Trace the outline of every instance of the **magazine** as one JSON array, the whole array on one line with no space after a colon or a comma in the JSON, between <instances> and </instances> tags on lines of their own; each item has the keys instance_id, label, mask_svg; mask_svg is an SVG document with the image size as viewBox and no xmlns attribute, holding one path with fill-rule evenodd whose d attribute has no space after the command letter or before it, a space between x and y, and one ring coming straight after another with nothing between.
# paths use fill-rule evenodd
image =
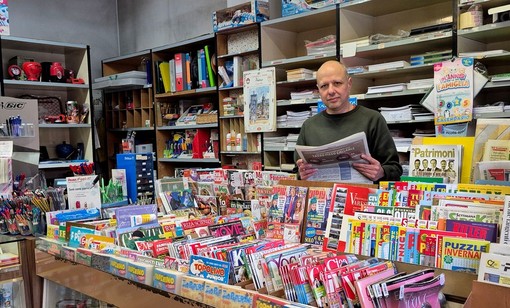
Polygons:
<instances>
[{"instance_id":1,"label":"magazine","mask_svg":"<svg viewBox=\"0 0 510 308\"><path fill-rule=\"evenodd\" d=\"M367 163L361 158L361 154L369 154L369 151L365 132L360 132L334 142L321 146L308 146L296 145L295 149L301 159L310 164L318 171L307 180L316 181L336 181L362 183L371 183L371 181L365 177L352 167L352 163Z\"/></svg>"},{"instance_id":2,"label":"magazine","mask_svg":"<svg viewBox=\"0 0 510 308\"><path fill-rule=\"evenodd\" d=\"M457 145L412 145L410 150L409 169L409 175L414 176L439 177L443 178L443 183L449 183L447 184L458 183L460 180L460 168L462 155L461 151L463 146Z\"/></svg>"}]
</instances>

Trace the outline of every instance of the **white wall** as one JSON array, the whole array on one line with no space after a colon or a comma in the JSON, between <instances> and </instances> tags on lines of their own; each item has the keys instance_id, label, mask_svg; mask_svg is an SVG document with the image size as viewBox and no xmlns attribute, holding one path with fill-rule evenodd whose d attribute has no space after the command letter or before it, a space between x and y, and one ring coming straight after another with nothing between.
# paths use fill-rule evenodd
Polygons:
<instances>
[{"instance_id":1,"label":"white wall","mask_svg":"<svg viewBox=\"0 0 510 308\"><path fill-rule=\"evenodd\" d=\"M146 0L142 1L136 0L118 0L120 54L127 54L142 50L161 46L181 41L208 33L212 33L211 15L213 11L219 10L227 7L227 0Z\"/></svg>"},{"instance_id":2,"label":"white wall","mask_svg":"<svg viewBox=\"0 0 510 308\"><path fill-rule=\"evenodd\" d=\"M117 0L48 0L44 1L36 0L15 0L8 3L11 35L21 37L73 43L86 44L90 46L92 73L93 79L101 76L101 60L119 55L118 33L117 26Z\"/></svg>"}]
</instances>

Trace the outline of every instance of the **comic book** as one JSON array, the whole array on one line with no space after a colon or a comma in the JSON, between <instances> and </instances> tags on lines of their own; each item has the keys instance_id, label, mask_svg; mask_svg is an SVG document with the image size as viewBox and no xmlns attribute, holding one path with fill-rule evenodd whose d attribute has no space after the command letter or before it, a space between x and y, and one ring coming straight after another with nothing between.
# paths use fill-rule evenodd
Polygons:
<instances>
[{"instance_id":1,"label":"comic book","mask_svg":"<svg viewBox=\"0 0 510 308\"><path fill-rule=\"evenodd\" d=\"M304 234L304 243L308 243L318 245L322 245L324 240L324 234L326 227L333 188L315 187L310 187L308 191L306 217L306 228Z\"/></svg>"},{"instance_id":2,"label":"comic book","mask_svg":"<svg viewBox=\"0 0 510 308\"><path fill-rule=\"evenodd\" d=\"M438 238L436 256L436 267L455 271L470 272L476 275L478 270L482 252L489 252L490 241L474 239L444 236Z\"/></svg>"}]
</instances>

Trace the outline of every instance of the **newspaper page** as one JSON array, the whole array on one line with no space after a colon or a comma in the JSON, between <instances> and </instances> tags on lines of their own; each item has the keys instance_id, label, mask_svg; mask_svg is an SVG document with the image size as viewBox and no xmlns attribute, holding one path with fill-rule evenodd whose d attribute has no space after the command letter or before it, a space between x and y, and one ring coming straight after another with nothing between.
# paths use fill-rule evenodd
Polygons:
<instances>
[{"instance_id":1,"label":"newspaper page","mask_svg":"<svg viewBox=\"0 0 510 308\"><path fill-rule=\"evenodd\" d=\"M296 145L295 148L300 158L306 162L312 164L318 171L307 180L318 181L328 181L332 182L336 181L358 183L373 183L368 179L352 167L352 163L368 163L361 158L361 154L369 154L369 151L365 132L360 132L340 140L321 146L308 146Z\"/></svg>"}]
</instances>

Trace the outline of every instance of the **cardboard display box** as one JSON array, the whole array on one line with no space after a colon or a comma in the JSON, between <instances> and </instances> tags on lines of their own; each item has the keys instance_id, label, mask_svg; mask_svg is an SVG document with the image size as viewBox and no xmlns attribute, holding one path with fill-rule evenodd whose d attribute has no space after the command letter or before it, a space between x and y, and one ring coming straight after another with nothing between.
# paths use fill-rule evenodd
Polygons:
<instances>
[{"instance_id":1,"label":"cardboard display box","mask_svg":"<svg viewBox=\"0 0 510 308\"><path fill-rule=\"evenodd\" d=\"M218 11L212 13L213 31L216 32L225 29L237 27L257 22L262 22L268 20L270 16L269 0L254 0Z\"/></svg>"}]
</instances>

